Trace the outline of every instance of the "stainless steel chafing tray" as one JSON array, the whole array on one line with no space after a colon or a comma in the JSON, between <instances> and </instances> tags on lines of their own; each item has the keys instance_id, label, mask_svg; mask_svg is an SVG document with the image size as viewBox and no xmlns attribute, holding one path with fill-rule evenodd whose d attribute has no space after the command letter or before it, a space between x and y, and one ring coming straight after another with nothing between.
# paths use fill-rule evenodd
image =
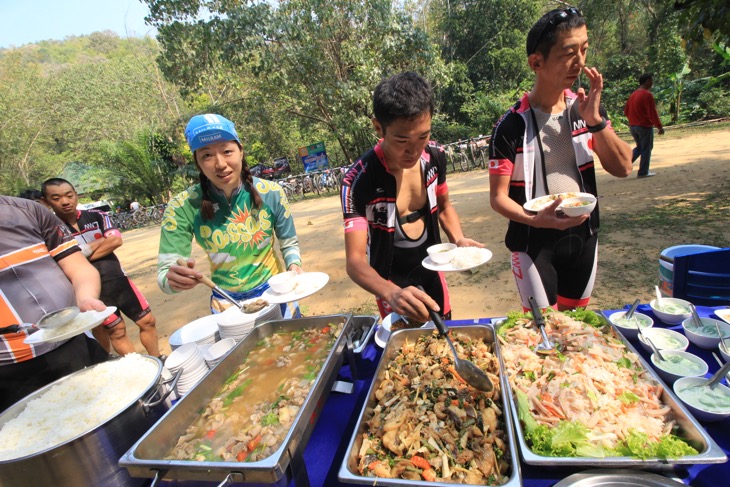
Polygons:
<instances>
[{"instance_id":1,"label":"stainless steel chafing tray","mask_svg":"<svg viewBox=\"0 0 730 487\"><path fill-rule=\"evenodd\" d=\"M377 324L379 320L379 316L374 316L358 315L352 317L352 324L350 327L353 346L353 354L361 354L373 335Z\"/></svg>"},{"instance_id":2,"label":"stainless steel chafing tray","mask_svg":"<svg viewBox=\"0 0 730 487\"><path fill-rule=\"evenodd\" d=\"M193 389L189 392L119 459L120 465L127 468L132 476L162 479L192 480L218 482L222 481L286 485L294 478L296 485L310 485L303 460L303 451L311 434L343 360L343 353L351 317L347 315L330 315L298 319L271 321L257 327L242 341ZM269 457L260 461L247 463L233 462L205 462L174 460L164 458L215 395L261 339L281 331L292 331L314 327L324 327L333 323L344 323L343 328L321 369L308 395L280 447Z\"/></svg>"},{"instance_id":3,"label":"stainless steel chafing tray","mask_svg":"<svg viewBox=\"0 0 730 487\"><path fill-rule=\"evenodd\" d=\"M574 466L586 468L605 467L611 468L620 467L634 467L663 469L676 465L723 463L728 459L723 451L689 412L682 403L675 395L671 388L666 386L662 380L624 336L614 328L603 313L598 313L613 335L624 343L628 350L636 354L641 364L649 376L662 386L661 400L671 408L679 428L679 435L698 451L698 455L689 455L674 459L649 458L645 459L624 456L599 458L591 457L554 457L537 455L528 446L518 414L516 400L505 371L504 378L506 383L505 394L510 399L514 427L523 461L530 465L535 465L559 467ZM500 363L502 370L506 370L500 355ZM495 328L497 332L503 323L497 323Z\"/></svg>"},{"instance_id":4,"label":"stainless steel chafing tray","mask_svg":"<svg viewBox=\"0 0 730 487\"><path fill-rule=\"evenodd\" d=\"M401 330L393 333L390 337L383 352L382 357L370 387L366 401L362 409L338 474L339 480L346 483L397 487L406 485L411 486L453 486L453 483L418 481L368 477L362 476L357 473L357 458L362 442L362 435L365 431L366 423L372 416L374 407L377 402L375 393L386 371L388 364L399 352L405 340L414 341L424 335L430 335L435 329L433 325L422 328ZM510 476L506 486L513 487L521 485L521 477L518 457L512 423L509 412L509 405L505 393L506 377L500 373L500 385L502 392L502 400L501 404L507 437L510 459ZM494 344L493 351L499 358L499 345L496 341L493 328L485 325L471 325L465 326L453 327L454 332L463 333L474 339L480 339L490 344Z\"/></svg>"},{"instance_id":5,"label":"stainless steel chafing tray","mask_svg":"<svg viewBox=\"0 0 730 487\"><path fill-rule=\"evenodd\" d=\"M353 380L359 380L371 377L377 364L372 361L363 361L363 352L374 334L379 316L373 316L357 315L352 317L346 338L345 359L346 363L350 365L351 376Z\"/></svg>"}]
</instances>

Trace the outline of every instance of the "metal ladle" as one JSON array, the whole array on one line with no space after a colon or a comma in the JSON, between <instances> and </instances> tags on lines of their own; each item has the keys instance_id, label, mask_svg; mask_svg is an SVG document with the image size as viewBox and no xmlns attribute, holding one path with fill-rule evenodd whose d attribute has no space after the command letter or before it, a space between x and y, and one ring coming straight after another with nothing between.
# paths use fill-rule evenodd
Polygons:
<instances>
[{"instance_id":1,"label":"metal ladle","mask_svg":"<svg viewBox=\"0 0 730 487\"><path fill-rule=\"evenodd\" d=\"M717 321L714 321L715 326L719 337L719 346L720 350L727 354L728 352L728 348L724 341L724 335L721 330ZM714 351L713 354L714 356Z\"/></svg>"},{"instance_id":2,"label":"metal ladle","mask_svg":"<svg viewBox=\"0 0 730 487\"><path fill-rule=\"evenodd\" d=\"M212 289L216 291L232 304L238 308L241 312L245 312L244 309L243 304L239 302L218 286L210 279L202 274L197 280ZM186 260L182 258L178 258L176 263L180 266L188 267Z\"/></svg>"},{"instance_id":3,"label":"metal ladle","mask_svg":"<svg viewBox=\"0 0 730 487\"><path fill-rule=\"evenodd\" d=\"M699 329L700 329L704 326L703 325L702 321L697 312L696 308L694 304L690 303L689 305L691 313L695 326Z\"/></svg>"},{"instance_id":4,"label":"metal ladle","mask_svg":"<svg viewBox=\"0 0 730 487\"><path fill-rule=\"evenodd\" d=\"M643 337L645 341L649 344L657 358L662 362L666 360L662 355L658 348L656 347L648 336L642 334ZM641 329L639 332L641 333Z\"/></svg>"},{"instance_id":5,"label":"metal ladle","mask_svg":"<svg viewBox=\"0 0 730 487\"><path fill-rule=\"evenodd\" d=\"M45 329L51 329L60 327L74 320L80 314L80 309L76 306L71 306L45 314L44 316L40 318L37 324L38 328Z\"/></svg>"},{"instance_id":6,"label":"metal ladle","mask_svg":"<svg viewBox=\"0 0 730 487\"><path fill-rule=\"evenodd\" d=\"M453 353L454 359L455 370L464 381L476 389L485 392L491 392L494 387L491 381L485 373L476 365L471 361L459 358L456 350L448 334L449 332L447 327L437 312L429 308L429 314L439 332L446 340ZM425 292L421 286L417 286L418 289Z\"/></svg>"},{"instance_id":7,"label":"metal ladle","mask_svg":"<svg viewBox=\"0 0 730 487\"><path fill-rule=\"evenodd\" d=\"M554 354L556 350L550 341L545 330L545 321L540 309L532 295L528 299L530 304L534 321L538 326L543 339L542 343L538 344L536 351L538 354L547 355Z\"/></svg>"},{"instance_id":8,"label":"metal ladle","mask_svg":"<svg viewBox=\"0 0 730 487\"><path fill-rule=\"evenodd\" d=\"M715 386L730 370L730 362L723 364L721 368L708 380L707 386L711 388ZM716 360L720 360L715 356ZM714 356L714 351L713 354Z\"/></svg>"},{"instance_id":9,"label":"metal ladle","mask_svg":"<svg viewBox=\"0 0 730 487\"><path fill-rule=\"evenodd\" d=\"M633 303L627 312L625 313L624 318L628 320L630 320L633 316L637 308L640 303L640 299L638 297Z\"/></svg>"},{"instance_id":10,"label":"metal ladle","mask_svg":"<svg viewBox=\"0 0 730 487\"><path fill-rule=\"evenodd\" d=\"M630 307L629 310L625 313L623 317L627 322L631 320L637 308L640 303L640 299L638 298L637 298ZM641 327L641 323L639 320L637 323L637 327L640 331Z\"/></svg>"},{"instance_id":11,"label":"metal ladle","mask_svg":"<svg viewBox=\"0 0 730 487\"><path fill-rule=\"evenodd\" d=\"M471 361L459 358L456 350L448 334L448 329L437 312L429 309L430 316L439 332L446 340L452 351L454 358L454 362L456 371L465 382L477 389L484 392L491 392L493 389L493 384L486 374L476 365Z\"/></svg>"}]
</instances>

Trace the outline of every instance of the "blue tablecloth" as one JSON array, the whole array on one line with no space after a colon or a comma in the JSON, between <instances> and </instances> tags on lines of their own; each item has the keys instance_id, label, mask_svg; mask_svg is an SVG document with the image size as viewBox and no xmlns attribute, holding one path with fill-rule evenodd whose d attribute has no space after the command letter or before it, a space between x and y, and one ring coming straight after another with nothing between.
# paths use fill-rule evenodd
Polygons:
<instances>
[{"instance_id":1,"label":"blue tablecloth","mask_svg":"<svg viewBox=\"0 0 730 487\"><path fill-rule=\"evenodd\" d=\"M320 487L351 486L340 482L337 477L361 409L366 399L372 378L379 361L382 350L372 343L363 350L362 359L356 363L357 380L353 382L354 387L351 394L331 393L323 408L320 418L304 451L304 460L312 487ZM678 467L671 473L673 477L695 487L716 487L730 482L730 463ZM547 487L580 470L576 469L533 467L522 463L521 468L524 485L530 487ZM716 423L701 423L726 454L730 455L730 419ZM711 370L707 377L720 368L709 351L702 349L691 344L687 351L700 355L708 364ZM648 305L640 305L637 310L655 318L655 323L681 332L681 326L666 326L656 319ZM462 320L447 322L451 326L460 326L478 323L491 323L490 318L476 320ZM349 365L344 365L340 371L339 380L353 381ZM713 308L698 307L698 313L703 317L712 315ZM649 361L649 356L638 342L632 342L645 359ZM178 482L177 484L188 486L189 482ZM290 487L296 487L292 480Z\"/></svg>"}]
</instances>

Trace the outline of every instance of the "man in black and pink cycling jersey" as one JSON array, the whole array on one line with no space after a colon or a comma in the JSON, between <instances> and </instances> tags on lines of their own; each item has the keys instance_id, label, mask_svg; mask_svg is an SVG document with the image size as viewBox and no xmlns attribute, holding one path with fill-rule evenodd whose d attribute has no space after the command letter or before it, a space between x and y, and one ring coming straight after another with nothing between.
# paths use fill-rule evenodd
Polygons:
<instances>
[{"instance_id":1,"label":"man in black and pink cycling jersey","mask_svg":"<svg viewBox=\"0 0 730 487\"><path fill-rule=\"evenodd\" d=\"M341 193L345 227L346 266L349 277L361 287L375 295L382 317L392 311L422 321L429 321L429 308L448 318L451 311L447 286L442 273L425 269L422 265L428 246L440 243L439 225L443 228L450 242L463 246L484 246L464 236L456 210L450 203L446 181L446 162L443 147L430 141L431 123L434 107L432 92L428 82L415 73L405 72L384 80L376 87L373 97L373 125L381 140L357 160L344 176ZM418 289L417 285L423 286L425 292Z\"/></svg>"},{"instance_id":2,"label":"man in black and pink cycling jersey","mask_svg":"<svg viewBox=\"0 0 730 487\"><path fill-rule=\"evenodd\" d=\"M631 148L615 134L600 102L604 79L597 69L586 67L588 39L585 19L576 8L555 9L542 16L527 34L528 63L536 76L534 86L495 124L490 143L490 202L493 209L510 220L505 242L512 255L511 262L523 308L530 309L528 298L532 295L542 308L555 305L562 310L588 305L595 279L597 258L598 204L590 215L567 217L555 211L562 201L559 197L547 207L535 213L526 211L522 205L535 197L568 192L585 192L597 195L593 152L597 154L604 169L615 177L627 177L631 171ZM591 84L587 93L581 86L576 93L570 91L582 72Z\"/></svg>"},{"instance_id":3,"label":"man in black and pink cycling jersey","mask_svg":"<svg viewBox=\"0 0 730 487\"><path fill-rule=\"evenodd\" d=\"M126 324L122 316L122 312L135 322L140 327L140 341L150 356L160 357L155 318L145 298L130 279L126 276L114 251L122 245L121 233L113 224L107 214L96 210L77 210L78 196L72 184L65 179L54 178L43 182L41 190L45 202L67 226L80 246L84 254L98 271L101 278L101 291L100 300L109 306L116 306L118 310L92 331L93 335L108 352L111 347L120 355L134 352L135 349L126 333Z\"/></svg>"}]
</instances>

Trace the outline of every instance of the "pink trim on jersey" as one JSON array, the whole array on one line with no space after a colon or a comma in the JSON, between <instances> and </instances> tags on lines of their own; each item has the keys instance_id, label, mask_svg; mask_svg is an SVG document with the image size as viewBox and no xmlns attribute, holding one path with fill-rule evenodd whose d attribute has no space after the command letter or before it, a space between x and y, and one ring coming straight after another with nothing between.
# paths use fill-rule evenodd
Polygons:
<instances>
[{"instance_id":1,"label":"pink trim on jersey","mask_svg":"<svg viewBox=\"0 0 730 487\"><path fill-rule=\"evenodd\" d=\"M595 164L594 163L592 160L591 162L583 165L579 167L579 171L582 172L590 168L593 168Z\"/></svg>"},{"instance_id":2,"label":"pink trim on jersey","mask_svg":"<svg viewBox=\"0 0 730 487\"><path fill-rule=\"evenodd\" d=\"M514 165L509 159L503 158L505 159L489 159L489 175L505 175L510 176L512 173Z\"/></svg>"},{"instance_id":3,"label":"pink trim on jersey","mask_svg":"<svg viewBox=\"0 0 730 487\"><path fill-rule=\"evenodd\" d=\"M121 239L122 236L121 232L117 229L111 229L104 233L104 237L109 237L113 236L120 237Z\"/></svg>"},{"instance_id":4,"label":"pink trim on jersey","mask_svg":"<svg viewBox=\"0 0 730 487\"><path fill-rule=\"evenodd\" d=\"M443 182L445 183L436 186L436 195L438 196L443 195L448 193L448 187L446 182Z\"/></svg>"},{"instance_id":5,"label":"pink trim on jersey","mask_svg":"<svg viewBox=\"0 0 730 487\"><path fill-rule=\"evenodd\" d=\"M344 230L346 234L353 231L368 231L368 220L364 217L357 217L353 218L349 218L344 220Z\"/></svg>"},{"instance_id":6,"label":"pink trim on jersey","mask_svg":"<svg viewBox=\"0 0 730 487\"><path fill-rule=\"evenodd\" d=\"M139 290L131 279L128 279L130 285L134 291L135 294L139 302L142 309L146 309L150 307L148 302L144 296Z\"/></svg>"},{"instance_id":7,"label":"pink trim on jersey","mask_svg":"<svg viewBox=\"0 0 730 487\"><path fill-rule=\"evenodd\" d=\"M566 306L571 309L579 307L587 307L590 301L590 297L578 299L573 299L567 298L560 296L557 297L558 305Z\"/></svg>"}]
</instances>

